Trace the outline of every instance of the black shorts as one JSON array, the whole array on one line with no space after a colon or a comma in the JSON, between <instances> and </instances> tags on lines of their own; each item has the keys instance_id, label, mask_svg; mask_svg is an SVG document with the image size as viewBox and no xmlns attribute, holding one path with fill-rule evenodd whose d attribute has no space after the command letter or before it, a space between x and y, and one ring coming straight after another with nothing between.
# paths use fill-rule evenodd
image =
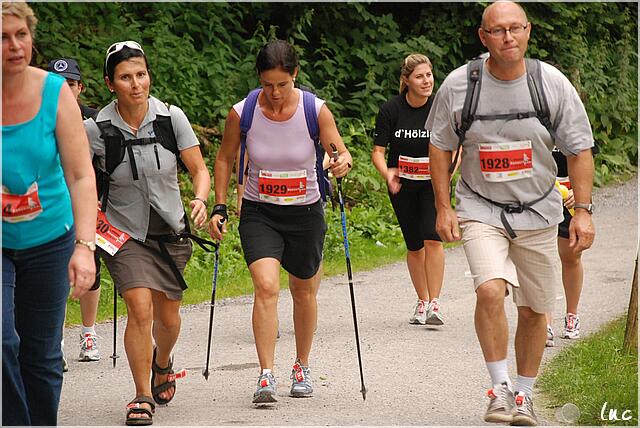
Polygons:
<instances>
[{"instance_id":1,"label":"black shorts","mask_svg":"<svg viewBox=\"0 0 640 428\"><path fill-rule=\"evenodd\" d=\"M403 185L398 193L394 195L390 193L389 196L403 234L407 249L411 251L417 251L424 247L424 240L442 241L441 240L435 229L436 217L434 194L430 183L419 186L407 186Z\"/></svg>"},{"instance_id":2,"label":"black shorts","mask_svg":"<svg viewBox=\"0 0 640 428\"><path fill-rule=\"evenodd\" d=\"M321 200L309 205L299 206L284 206L267 203L249 201L243 198L239 229L240 237L246 263L248 267L256 260L269 257L279 260L283 268L291 274L301 279L309 279L317 273L322 259L324 240L327 229Z\"/></svg>"},{"instance_id":3,"label":"black shorts","mask_svg":"<svg viewBox=\"0 0 640 428\"><path fill-rule=\"evenodd\" d=\"M569 228L572 217L567 208L563 206L563 210L564 220L559 224L558 225L558 237L569 239Z\"/></svg>"}]
</instances>

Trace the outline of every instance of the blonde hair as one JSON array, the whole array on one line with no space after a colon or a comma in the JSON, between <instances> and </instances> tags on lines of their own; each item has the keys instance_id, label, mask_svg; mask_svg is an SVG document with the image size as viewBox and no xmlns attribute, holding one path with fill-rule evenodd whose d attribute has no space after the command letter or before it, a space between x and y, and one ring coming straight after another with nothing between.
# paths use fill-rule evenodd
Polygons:
<instances>
[{"instance_id":1,"label":"blonde hair","mask_svg":"<svg viewBox=\"0 0 640 428\"><path fill-rule=\"evenodd\" d=\"M431 70L432 68L432 64L428 57L422 54L412 53L405 58L401 67L400 74L400 79L399 92L402 93L406 88L406 84L404 81L404 79L408 78L417 66L421 64L427 64Z\"/></svg>"},{"instance_id":2,"label":"blonde hair","mask_svg":"<svg viewBox=\"0 0 640 428\"><path fill-rule=\"evenodd\" d=\"M2 12L3 18L8 15L16 16L19 19L24 19L26 23L32 38L34 37L37 23L38 21L32 9L26 2L22 1L8 1L10 2L2 1Z\"/></svg>"}]
</instances>

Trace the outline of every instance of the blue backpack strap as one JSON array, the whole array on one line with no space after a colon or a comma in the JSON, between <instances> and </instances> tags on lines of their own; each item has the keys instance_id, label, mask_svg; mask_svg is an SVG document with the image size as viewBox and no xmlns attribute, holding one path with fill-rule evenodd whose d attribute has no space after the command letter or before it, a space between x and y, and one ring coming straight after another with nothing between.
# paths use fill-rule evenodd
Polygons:
<instances>
[{"instance_id":1,"label":"blue backpack strap","mask_svg":"<svg viewBox=\"0 0 640 428\"><path fill-rule=\"evenodd\" d=\"M318 118L317 115L315 102L316 96L312 93L302 89L303 97L303 105L307 127L310 137L314 142L316 153L316 171L318 186L323 201L327 201L327 187L328 181L325 176L323 167L324 149L320 143Z\"/></svg>"},{"instance_id":2,"label":"blue backpack strap","mask_svg":"<svg viewBox=\"0 0 640 428\"><path fill-rule=\"evenodd\" d=\"M258 88L249 92L245 100L245 101L240 119L240 127L241 133L240 140L240 166L238 172L238 184L243 184L244 172L244 159L246 148L246 142L247 134L252 125L253 117L259 94L262 89Z\"/></svg>"}]
</instances>

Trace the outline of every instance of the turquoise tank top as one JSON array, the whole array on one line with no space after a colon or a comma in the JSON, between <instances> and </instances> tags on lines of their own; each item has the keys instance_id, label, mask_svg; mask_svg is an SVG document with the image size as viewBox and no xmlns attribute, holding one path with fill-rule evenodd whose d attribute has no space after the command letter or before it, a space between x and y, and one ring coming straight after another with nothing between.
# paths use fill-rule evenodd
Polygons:
<instances>
[{"instance_id":1,"label":"turquoise tank top","mask_svg":"<svg viewBox=\"0 0 640 428\"><path fill-rule=\"evenodd\" d=\"M48 73L44 82L40 109L34 118L21 124L2 126L2 184L11 194L24 194L33 183L37 182L40 199L43 211L34 219L17 223L2 222L2 247L10 249L28 249L49 242L62 235L72 228L74 222L73 218L70 195L63 174L55 132L57 109L60 91L65 79L55 73Z\"/></svg>"}]
</instances>

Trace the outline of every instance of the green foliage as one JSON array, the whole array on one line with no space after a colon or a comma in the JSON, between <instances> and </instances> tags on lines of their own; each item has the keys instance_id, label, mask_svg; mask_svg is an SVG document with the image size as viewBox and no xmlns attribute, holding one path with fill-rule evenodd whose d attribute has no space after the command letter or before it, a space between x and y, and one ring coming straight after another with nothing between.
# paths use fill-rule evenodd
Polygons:
<instances>
[{"instance_id":1,"label":"green foliage","mask_svg":"<svg viewBox=\"0 0 640 428\"><path fill-rule=\"evenodd\" d=\"M385 184L369 160L378 107L398 91L400 63L407 54L418 51L431 57L437 87L449 72L485 50L476 36L482 11L488 2L446 3L411 3L383 2L361 3L169 2L31 3L39 20L33 64L44 67L52 57L71 56L79 60L86 89L83 98L91 106L104 106L112 99L102 78L105 51L112 42L131 39L141 42L148 56L152 78L152 94L182 108L192 123L221 132L230 107L258 84L255 68L255 56L264 42L277 38L289 40L296 47L300 61L299 82L314 89L327 103L354 158L354 169L344 182L344 195L350 211L350 232L357 243L353 248L384 249L395 255L402 242L389 202ZM596 181L599 185L635 172L638 158L637 3L573 3L533 2L523 4L533 25L528 55L553 63L569 77L584 102L597 140L602 142L601 152L596 159ZM241 272L246 272L236 230L226 237L223 275L246 291ZM197 249L186 273L189 281L203 281L213 259ZM327 238L327 264L339 260L341 245L340 229L330 228ZM213 143L203 151L211 173L219 139L209 136ZM192 195L190 181L180 177L186 203ZM230 192L228 203L235 210L235 195ZM339 220L332 211L328 216L331 225ZM375 246L377 240L387 247Z\"/></svg>"},{"instance_id":2,"label":"green foliage","mask_svg":"<svg viewBox=\"0 0 640 428\"><path fill-rule=\"evenodd\" d=\"M397 91L400 61L408 52L423 52L432 59L438 85L449 72L484 50L477 36L478 23L486 2L451 3L80 3L34 3L33 7L39 19L35 63L43 67L53 56L73 56L80 61L87 89L84 96L90 105L103 106L111 99L101 78L105 50L114 41L132 39L140 41L147 52L153 75L153 93L161 99L182 107L192 122L221 130L230 106L258 84L254 64L256 52L266 41L276 37L287 39L297 47L301 63L300 80L326 99L351 147L360 146L365 151L370 150L372 130L379 105ZM602 142L601 154L596 158L596 185L635 172L637 161L637 26L638 4L621 2L577 3L523 3L533 27L528 54L557 65L571 80L584 102L597 140ZM363 189L372 185L373 175L363 167L366 176L354 178Z\"/></svg>"},{"instance_id":3,"label":"green foliage","mask_svg":"<svg viewBox=\"0 0 640 428\"><path fill-rule=\"evenodd\" d=\"M576 421L576 425L621 425L638 426L638 358L637 351L632 354L625 354L622 349L626 320L626 316L605 326L601 331L582 340L577 345L566 348L551 361L538 381L538 385L550 399L548 407L557 408L567 403L574 403L580 411L580 418ZM624 410L630 410L633 417L630 421L609 422L600 419L601 408L607 402L606 419L610 408L618 408L618 418Z\"/></svg>"},{"instance_id":4,"label":"green foliage","mask_svg":"<svg viewBox=\"0 0 640 428\"><path fill-rule=\"evenodd\" d=\"M593 129L595 139L601 143L601 152L596 158L596 186L636 171L638 157L638 137L637 34L638 4L600 2L596 3L578 3L568 6L562 3L526 4L533 27L529 51L532 56L536 56L559 67L572 81L584 103Z\"/></svg>"}]
</instances>

